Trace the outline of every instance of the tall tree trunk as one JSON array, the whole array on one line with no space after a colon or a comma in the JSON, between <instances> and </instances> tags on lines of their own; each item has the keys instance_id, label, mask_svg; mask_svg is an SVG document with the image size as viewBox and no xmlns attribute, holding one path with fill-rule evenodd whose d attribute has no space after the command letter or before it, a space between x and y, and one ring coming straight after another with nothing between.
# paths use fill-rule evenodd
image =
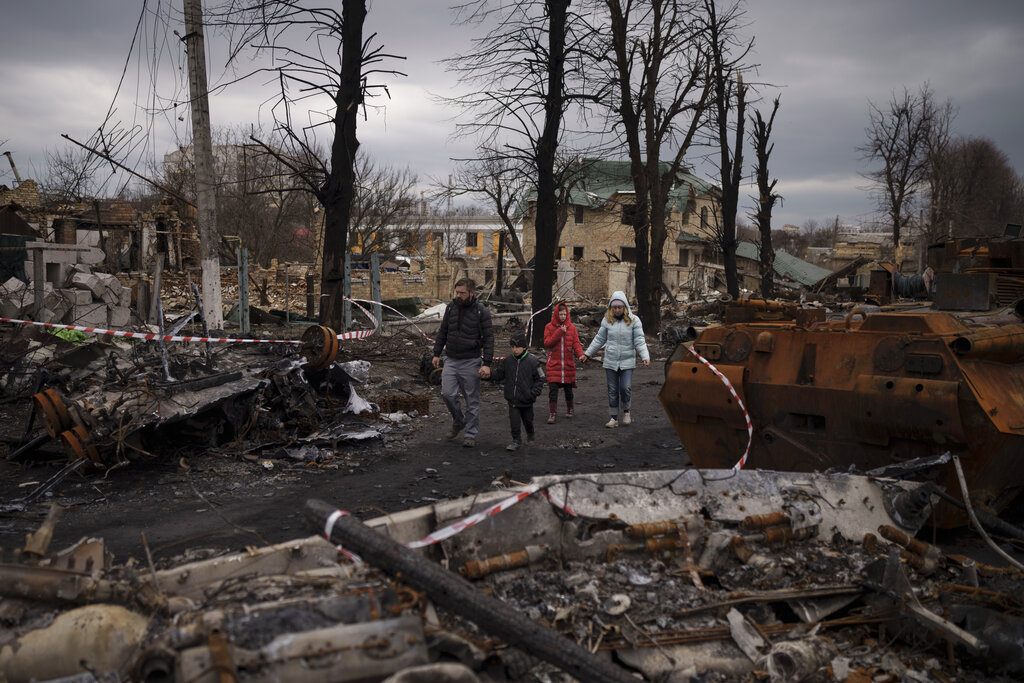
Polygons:
<instances>
[{"instance_id":1,"label":"tall tree trunk","mask_svg":"<svg viewBox=\"0 0 1024 683\"><path fill-rule=\"evenodd\" d=\"M737 111L734 149L730 150L728 122L728 114L731 107L731 98L727 93L727 76L716 74L718 81L716 85L718 104L718 130L720 146L722 189L722 212L720 244L723 252L723 261L728 293L734 298L739 298L739 286L736 255L736 217L742 169L742 147L745 112L745 90L740 78L737 82L736 111Z\"/></svg>"},{"instance_id":2,"label":"tall tree trunk","mask_svg":"<svg viewBox=\"0 0 1024 683\"><path fill-rule=\"evenodd\" d=\"M549 22L548 27L548 76L544 107L545 114L543 130L536 147L537 173L537 194L535 228L536 234L536 247L532 296L532 309L535 314L551 304L554 279L555 251L560 230L558 214L558 185L555 174L555 164L564 103L565 34L570 0L548 0L547 6ZM531 344L537 346L543 345L543 326L538 318L534 323Z\"/></svg>"},{"instance_id":3,"label":"tall tree trunk","mask_svg":"<svg viewBox=\"0 0 1024 683\"><path fill-rule=\"evenodd\" d=\"M343 323L342 306L345 255L348 249L347 236L354 196L355 158L359 144L356 133L358 111L363 99L361 68L362 64L363 28L367 12L365 0L343 0L342 58L339 87L335 101L336 109L334 117L335 134L332 146L330 173L319 197L325 211L323 263L322 268L322 293L319 317L320 323L339 330Z\"/></svg>"},{"instance_id":4,"label":"tall tree trunk","mask_svg":"<svg viewBox=\"0 0 1024 683\"><path fill-rule=\"evenodd\" d=\"M752 139L754 143L756 163L755 172L759 194L756 217L760 238L760 262L761 294L766 299L774 298L774 267L775 253L772 242L771 221L773 208L779 197L774 191L777 181L770 178L769 159L774 146L770 142L775 116L779 107L780 99L776 97L770 117L765 121L760 112L756 110L755 115L751 120L753 124Z\"/></svg>"}]
</instances>

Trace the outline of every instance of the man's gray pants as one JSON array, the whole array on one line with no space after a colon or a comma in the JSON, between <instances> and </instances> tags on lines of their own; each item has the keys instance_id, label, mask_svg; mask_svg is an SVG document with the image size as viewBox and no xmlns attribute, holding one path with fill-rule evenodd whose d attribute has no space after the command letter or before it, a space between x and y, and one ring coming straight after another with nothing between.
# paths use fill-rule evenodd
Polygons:
<instances>
[{"instance_id":1,"label":"man's gray pants","mask_svg":"<svg viewBox=\"0 0 1024 683\"><path fill-rule=\"evenodd\" d=\"M453 418L453 426L458 429L465 427L465 438L475 438L479 430L480 392L481 379L478 373L482 363L481 358L459 359L446 358L442 373L441 392L442 398ZM465 398L466 408L464 413L461 404L460 395Z\"/></svg>"}]
</instances>

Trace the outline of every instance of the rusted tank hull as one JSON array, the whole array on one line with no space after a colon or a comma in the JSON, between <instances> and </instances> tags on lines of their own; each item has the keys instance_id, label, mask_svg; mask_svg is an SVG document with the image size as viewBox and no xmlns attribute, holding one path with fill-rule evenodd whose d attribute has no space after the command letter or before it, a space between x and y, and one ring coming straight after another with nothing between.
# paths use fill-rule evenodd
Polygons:
<instances>
[{"instance_id":1,"label":"rusted tank hull","mask_svg":"<svg viewBox=\"0 0 1024 683\"><path fill-rule=\"evenodd\" d=\"M960 456L968 475L973 501L995 512L1005 507L1024 487L1024 470L1018 463L1024 452L1024 362L1006 362L1013 354L956 354L949 344L976 331L947 313L859 315L838 323L799 327L792 322L747 322L705 329L694 343L694 349L712 363L729 379L750 415L754 432L747 467L792 471L809 471L854 466L862 470L949 451ZM689 353L676 353L659 397L693 464L702 468L732 467L744 452L748 438L744 415L720 379ZM945 527L960 524L964 520L955 508L947 506L936 521ZM951 494L959 491L951 467L939 480Z\"/></svg>"}]
</instances>

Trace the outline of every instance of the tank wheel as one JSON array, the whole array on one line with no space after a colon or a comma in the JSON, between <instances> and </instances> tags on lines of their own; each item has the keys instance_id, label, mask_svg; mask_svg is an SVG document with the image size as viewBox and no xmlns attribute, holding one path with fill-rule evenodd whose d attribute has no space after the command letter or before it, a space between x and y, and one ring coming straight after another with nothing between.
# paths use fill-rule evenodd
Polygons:
<instances>
[{"instance_id":1,"label":"tank wheel","mask_svg":"<svg viewBox=\"0 0 1024 683\"><path fill-rule=\"evenodd\" d=\"M82 425L77 425L71 429L65 431L60 434L60 438L65 450L72 461L84 458L87 458L95 464L102 464L98 450L90 438L89 433Z\"/></svg>"},{"instance_id":2,"label":"tank wheel","mask_svg":"<svg viewBox=\"0 0 1024 683\"><path fill-rule=\"evenodd\" d=\"M36 411L47 433L54 438L72 427L72 420L59 393L54 388L49 388L32 396L32 400Z\"/></svg>"},{"instance_id":3,"label":"tank wheel","mask_svg":"<svg viewBox=\"0 0 1024 683\"><path fill-rule=\"evenodd\" d=\"M308 366L312 369L324 369L331 365L337 357L339 345L336 333L330 327L320 326L310 326L302 336L302 343L301 353L306 358Z\"/></svg>"}]
</instances>

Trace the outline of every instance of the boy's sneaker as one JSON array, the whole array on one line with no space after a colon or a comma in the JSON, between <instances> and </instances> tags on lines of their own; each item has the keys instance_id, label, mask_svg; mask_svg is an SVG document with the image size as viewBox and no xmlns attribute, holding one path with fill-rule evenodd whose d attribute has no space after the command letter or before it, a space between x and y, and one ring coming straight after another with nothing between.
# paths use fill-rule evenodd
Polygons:
<instances>
[{"instance_id":1,"label":"boy's sneaker","mask_svg":"<svg viewBox=\"0 0 1024 683\"><path fill-rule=\"evenodd\" d=\"M452 440L456 438L463 428L453 425L446 433L446 439Z\"/></svg>"},{"instance_id":2,"label":"boy's sneaker","mask_svg":"<svg viewBox=\"0 0 1024 683\"><path fill-rule=\"evenodd\" d=\"M609 420L605 425L606 428L617 428L619 425L618 420L614 417L613 417L609 419Z\"/></svg>"},{"instance_id":3,"label":"boy's sneaker","mask_svg":"<svg viewBox=\"0 0 1024 683\"><path fill-rule=\"evenodd\" d=\"M535 439L535 434L529 432L526 436L526 442L527 444L534 443Z\"/></svg>"},{"instance_id":4,"label":"boy's sneaker","mask_svg":"<svg viewBox=\"0 0 1024 683\"><path fill-rule=\"evenodd\" d=\"M575 414L573 409L575 408L571 407L567 409L566 416L568 418L573 418Z\"/></svg>"},{"instance_id":5,"label":"boy's sneaker","mask_svg":"<svg viewBox=\"0 0 1024 683\"><path fill-rule=\"evenodd\" d=\"M631 417L630 412L626 411L623 415L622 424L626 426L630 425L631 423Z\"/></svg>"},{"instance_id":6,"label":"boy's sneaker","mask_svg":"<svg viewBox=\"0 0 1024 683\"><path fill-rule=\"evenodd\" d=\"M506 451L517 451L522 446L519 440L514 440L507 445L506 446Z\"/></svg>"},{"instance_id":7,"label":"boy's sneaker","mask_svg":"<svg viewBox=\"0 0 1024 683\"><path fill-rule=\"evenodd\" d=\"M547 424L553 424L555 423L557 418L557 414L555 413L550 413L548 418L547 420Z\"/></svg>"},{"instance_id":8,"label":"boy's sneaker","mask_svg":"<svg viewBox=\"0 0 1024 683\"><path fill-rule=\"evenodd\" d=\"M475 447L476 443L474 438L467 437L463 441L462 445L467 448L471 448Z\"/></svg>"}]
</instances>

